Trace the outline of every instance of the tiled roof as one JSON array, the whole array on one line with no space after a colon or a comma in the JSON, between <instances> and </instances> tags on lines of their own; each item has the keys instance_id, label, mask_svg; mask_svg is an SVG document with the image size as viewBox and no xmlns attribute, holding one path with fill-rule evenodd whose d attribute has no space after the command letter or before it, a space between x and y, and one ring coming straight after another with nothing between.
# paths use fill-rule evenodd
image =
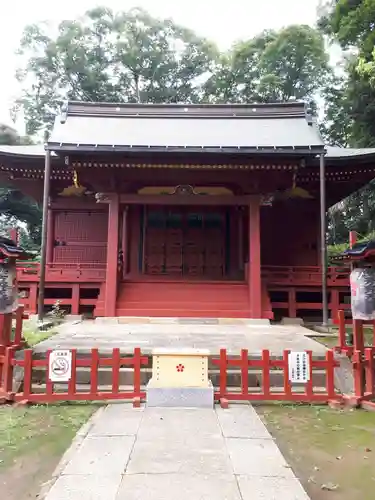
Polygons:
<instances>
[{"instance_id":1,"label":"tiled roof","mask_svg":"<svg viewBox=\"0 0 375 500\"><path fill-rule=\"evenodd\" d=\"M297 102L274 104L234 105L186 105L118 104L74 103L66 104L61 116L57 117L54 128L47 147L52 150L73 151L155 151L178 150L197 151L259 153L297 153L312 154L324 150L324 144L320 136L315 123L306 112L304 104Z\"/></svg>"}]
</instances>

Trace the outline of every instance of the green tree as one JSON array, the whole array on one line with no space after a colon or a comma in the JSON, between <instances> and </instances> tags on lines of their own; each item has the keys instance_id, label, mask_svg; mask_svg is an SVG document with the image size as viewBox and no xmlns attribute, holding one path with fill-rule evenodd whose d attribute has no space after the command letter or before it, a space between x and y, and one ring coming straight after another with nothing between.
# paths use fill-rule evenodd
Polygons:
<instances>
[{"instance_id":1,"label":"green tree","mask_svg":"<svg viewBox=\"0 0 375 500\"><path fill-rule=\"evenodd\" d=\"M43 129L46 123L51 125L61 102L67 98L86 101L149 102L199 102L201 95L201 81L210 70L218 54L216 47L190 30L180 26L169 20L155 19L141 9L116 14L103 6L89 11L79 20L60 22L56 39L48 36L46 25L33 25L26 28L22 37L20 52L27 62L18 72L18 78L23 84L23 94L16 104L24 110L28 133L33 134Z\"/></svg>"},{"instance_id":2,"label":"green tree","mask_svg":"<svg viewBox=\"0 0 375 500\"><path fill-rule=\"evenodd\" d=\"M293 25L279 31L265 31L255 38L235 44L232 48L217 64L214 72L205 85L206 95L216 102L269 102L286 101L292 98L312 101L329 73L328 58L322 35L312 27L303 25Z\"/></svg>"},{"instance_id":3,"label":"green tree","mask_svg":"<svg viewBox=\"0 0 375 500\"><path fill-rule=\"evenodd\" d=\"M22 230L23 236L23 242L29 247L39 243L40 239L41 219L41 211L37 203L30 198L25 196L18 190L7 184L0 184L0 232L5 233L12 227L19 226L20 222L26 224L26 229ZM0 145L9 145L30 144L29 138L20 137L13 128L0 124Z\"/></svg>"},{"instance_id":4,"label":"green tree","mask_svg":"<svg viewBox=\"0 0 375 500\"><path fill-rule=\"evenodd\" d=\"M374 22L375 18L375 0L333 0L328 2L319 22L320 27L324 33L328 35L333 42L339 43L342 48L350 52L346 62L346 75L344 83L339 90L339 94L333 101L327 100L327 111L328 115L340 117L340 122L336 121L336 126L330 127L334 138L341 134L347 144L356 147L375 147L375 87L373 83L372 67L375 38ZM345 123L344 130L340 130Z\"/></svg>"}]
</instances>

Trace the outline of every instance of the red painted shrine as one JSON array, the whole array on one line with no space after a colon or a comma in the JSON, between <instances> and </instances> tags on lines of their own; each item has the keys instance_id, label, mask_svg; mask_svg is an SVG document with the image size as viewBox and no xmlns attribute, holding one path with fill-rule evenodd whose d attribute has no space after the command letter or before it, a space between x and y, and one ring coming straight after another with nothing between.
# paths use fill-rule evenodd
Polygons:
<instances>
[{"instance_id":1,"label":"red painted shrine","mask_svg":"<svg viewBox=\"0 0 375 500\"><path fill-rule=\"evenodd\" d=\"M322 309L319 224L319 165L321 154L325 158L327 206L334 204L367 183L375 176L375 151L325 147L315 123L301 102L269 105L151 105L70 103L62 109L45 150L38 146L0 146L0 181L11 182L25 193L42 201L45 154L51 154L51 181L49 203L45 303L48 307L58 300L74 314L89 312L96 316L154 316L267 318L320 316ZM339 308L350 308L345 298L349 293L348 270L340 268L328 268L329 309L334 316ZM18 277L27 310L36 312L40 268L36 262L19 268Z\"/></svg>"}]
</instances>

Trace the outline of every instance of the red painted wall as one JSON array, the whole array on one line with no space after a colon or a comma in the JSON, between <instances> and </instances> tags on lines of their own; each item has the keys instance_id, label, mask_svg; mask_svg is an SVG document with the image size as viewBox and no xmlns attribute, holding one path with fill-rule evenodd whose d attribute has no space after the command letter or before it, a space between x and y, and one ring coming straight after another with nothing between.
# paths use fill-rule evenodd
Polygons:
<instances>
[{"instance_id":1,"label":"red painted wall","mask_svg":"<svg viewBox=\"0 0 375 500\"><path fill-rule=\"evenodd\" d=\"M317 203L307 200L299 200L274 204L273 207L262 207L261 212L261 257L262 265L301 266L312 266L319 265L319 252L318 247L319 225L319 209Z\"/></svg>"}]
</instances>

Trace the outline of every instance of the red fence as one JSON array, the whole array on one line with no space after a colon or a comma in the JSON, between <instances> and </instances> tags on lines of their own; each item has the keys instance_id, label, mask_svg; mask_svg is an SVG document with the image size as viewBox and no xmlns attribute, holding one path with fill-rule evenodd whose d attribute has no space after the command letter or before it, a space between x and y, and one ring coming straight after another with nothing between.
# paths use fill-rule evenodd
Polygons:
<instances>
[{"instance_id":1,"label":"red fence","mask_svg":"<svg viewBox=\"0 0 375 500\"><path fill-rule=\"evenodd\" d=\"M339 345L335 347L335 351L341 353L346 354L351 360L353 368L354 386L354 394L345 398L352 406L361 406L375 411L375 321L365 322L361 320L353 320L352 325L352 330L349 331L345 318L344 311L339 311L338 319L339 327ZM371 346L366 346L366 341L364 327L366 323L370 323L372 327L372 333L370 339Z\"/></svg>"},{"instance_id":2,"label":"red fence","mask_svg":"<svg viewBox=\"0 0 375 500\"><path fill-rule=\"evenodd\" d=\"M354 351L363 351L365 347L365 342L364 325L372 327L372 346L375 346L375 321L369 321L355 320L351 322L352 330L351 332L347 331L347 322L344 311L340 310L338 313L339 339L339 345L335 348L336 352L344 353L350 356L352 355ZM352 342L348 342L349 334L352 338Z\"/></svg>"},{"instance_id":3,"label":"red fence","mask_svg":"<svg viewBox=\"0 0 375 500\"><path fill-rule=\"evenodd\" d=\"M20 305L14 313L0 314L0 354L1 352L1 348L12 346L16 348L22 347L24 345L24 341L22 337L23 320L28 319L28 315L24 314L24 306ZM14 318L15 320L15 325L14 336L12 335L13 323Z\"/></svg>"},{"instance_id":4,"label":"red fence","mask_svg":"<svg viewBox=\"0 0 375 500\"><path fill-rule=\"evenodd\" d=\"M0 367L3 366L0 388L0 398L8 402L48 403L65 401L133 400L133 406L139 406L146 393L141 390L141 368L148 364L148 358L142 356L139 348L135 348L132 357L122 357L118 348L114 348L110 357L100 356L98 349L92 349L90 355L83 358L78 357L76 348L71 350L71 370L69 381L65 383L51 383L50 364L51 351L48 351L45 359L33 359L33 353L31 349L27 349L22 352L23 358L15 358L15 347L7 347L3 355L0 354ZM90 385L88 390L79 390L77 382L78 368L83 367L89 368ZM120 386L120 369L127 366L132 367L132 388L124 390ZM100 367L111 367L111 386L107 389L100 389L98 378ZM13 375L16 367L23 369L23 387L21 392L13 392ZM42 369L44 373L44 385L34 384L35 369Z\"/></svg>"},{"instance_id":5,"label":"red fence","mask_svg":"<svg viewBox=\"0 0 375 500\"><path fill-rule=\"evenodd\" d=\"M291 401L312 403L317 402L328 402L340 399L340 395L336 392L334 382L334 369L339 364L335 361L333 351L328 350L325 359L314 360L311 351L306 351L309 359L309 371L307 383L295 385L290 382L289 365L288 357L290 352L285 349L282 359L271 358L269 350L263 350L260 359L250 359L246 349L241 351L241 356L236 358L228 357L226 350L222 348L219 358L213 359L212 363L220 368L220 387L215 393L215 398L225 405L227 400L264 401ZM235 368L240 370L241 383L239 388L227 388L228 371ZM249 388L249 375L254 368L260 370L260 376L257 376L257 387ZM319 385L314 383L314 374L318 369L326 387L316 387ZM283 382L281 388L272 383L272 376L281 376Z\"/></svg>"}]
</instances>

